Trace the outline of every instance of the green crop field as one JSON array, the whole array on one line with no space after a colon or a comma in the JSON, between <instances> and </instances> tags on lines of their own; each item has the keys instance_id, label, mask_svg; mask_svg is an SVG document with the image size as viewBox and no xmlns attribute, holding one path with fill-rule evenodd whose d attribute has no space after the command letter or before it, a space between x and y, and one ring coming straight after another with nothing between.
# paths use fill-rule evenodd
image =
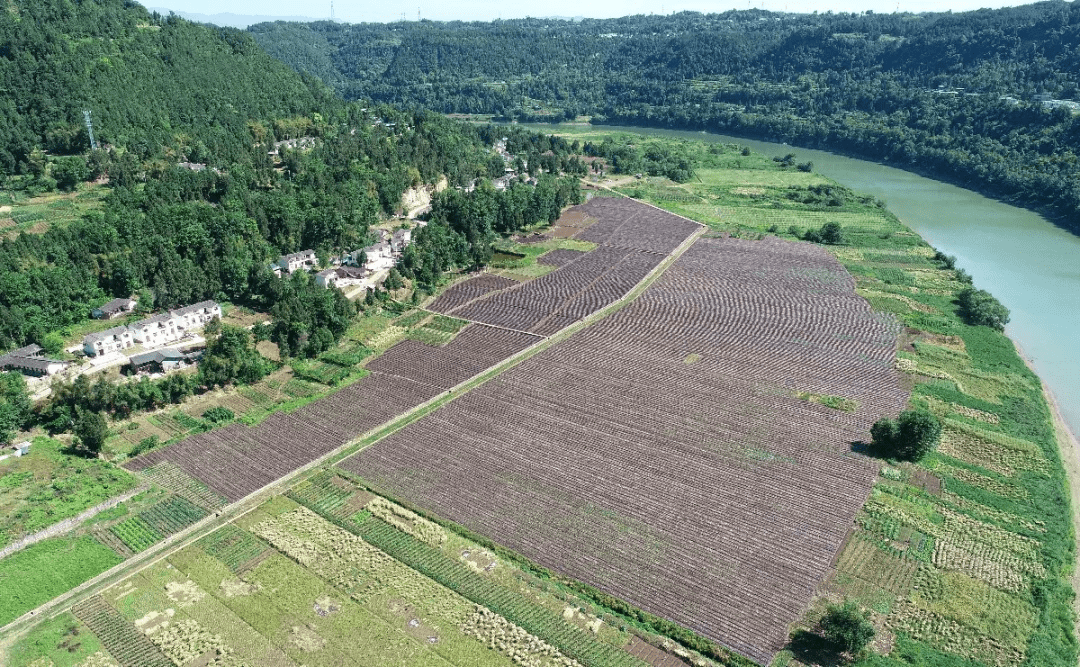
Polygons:
<instances>
[{"instance_id":1,"label":"green crop field","mask_svg":"<svg viewBox=\"0 0 1080 667\"><path fill-rule=\"evenodd\" d=\"M0 463L0 547L61 520L74 516L99 503L134 487L137 483L135 476L103 460L78 457L64 452L65 445L56 440L36 437L27 456L9 459Z\"/></svg>"},{"instance_id":2,"label":"green crop field","mask_svg":"<svg viewBox=\"0 0 1080 667\"><path fill-rule=\"evenodd\" d=\"M121 562L121 558L111 550L89 536L74 538L61 538L45 540L0 560L0 625L6 624L26 612Z\"/></svg>"}]
</instances>

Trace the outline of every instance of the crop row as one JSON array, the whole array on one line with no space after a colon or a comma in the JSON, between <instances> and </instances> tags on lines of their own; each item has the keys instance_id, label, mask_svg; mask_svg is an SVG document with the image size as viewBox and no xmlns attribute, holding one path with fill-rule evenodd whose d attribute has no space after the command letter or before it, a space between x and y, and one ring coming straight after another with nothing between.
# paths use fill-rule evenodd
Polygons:
<instances>
[{"instance_id":1,"label":"crop row","mask_svg":"<svg viewBox=\"0 0 1080 667\"><path fill-rule=\"evenodd\" d=\"M898 413L908 401L899 373L892 368L898 324L872 314L837 261L819 247L776 240L759 241L701 238L639 298L611 316L539 354L344 462L342 466L394 495L484 535L536 561L765 663L786 643L788 625L799 617L828 568L877 473L876 464L851 454L851 442L868 439L870 425L882 414ZM857 403L854 412L842 412L796 398L798 392L848 397ZM605 222L602 210L587 239L607 244L623 227ZM603 202L603 208L633 208L631 203Z\"/></svg>"},{"instance_id":2,"label":"crop row","mask_svg":"<svg viewBox=\"0 0 1080 667\"><path fill-rule=\"evenodd\" d=\"M71 611L97 636L103 646L122 667L172 667L173 663L145 636L141 633L115 609L109 605L99 596L95 596L74 606Z\"/></svg>"},{"instance_id":3,"label":"crop row","mask_svg":"<svg viewBox=\"0 0 1080 667\"><path fill-rule=\"evenodd\" d=\"M171 496L134 516L111 527L109 531L133 552L138 553L164 538L178 532L207 515L206 510L179 496Z\"/></svg>"},{"instance_id":4,"label":"crop row","mask_svg":"<svg viewBox=\"0 0 1080 667\"><path fill-rule=\"evenodd\" d=\"M449 288L432 303L428 310L439 313L448 313L454 309L493 292L509 288L517 284L516 282L499 276L489 275L482 275L457 284Z\"/></svg>"},{"instance_id":5,"label":"crop row","mask_svg":"<svg viewBox=\"0 0 1080 667\"><path fill-rule=\"evenodd\" d=\"M198 544L201 549L209 555L218 559L235 573L243 571L249 563L256 561L268 551L269 547L261 540L250 533L232 524L227 524L220 529L201 539Z\"/></svg>"},{"instance_id":6,"label":"crop row","mask_svg":"<svg viewBox=\"0 0 1080 667\"><path fill-rule=\"evenodd\" d=\"M323 518L354 534L414 570L477 604L487 608L558 649L565 655L588 667L617 666L638 667L641 663L621 650L599 641L566 621L559 615L538 605L521 594L504 587L473 571L441 551L375 517L371 517L358 524L339 520L329 514L321 514Z\"/></svg>"}]
</instances>

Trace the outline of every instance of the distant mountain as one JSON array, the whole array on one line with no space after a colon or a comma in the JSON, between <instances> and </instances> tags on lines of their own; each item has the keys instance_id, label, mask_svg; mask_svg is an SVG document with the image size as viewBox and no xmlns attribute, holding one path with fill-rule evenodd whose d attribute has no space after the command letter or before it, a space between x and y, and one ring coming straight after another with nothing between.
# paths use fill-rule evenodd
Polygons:
<instances>
[{"instance_id":1,"label":"distant mountain","mask_svg":"<svg viewBox=\"0 0 1080 667\"><path fill-rule=\"evenodd\" d=\"M171 13L194 22L211 24L224 27L233 27L241 29L245 29L251 25L268 22L283 21L303 23L320 20L325 20L325 17L319 18L304 16L244 15L229 12L213 14L206 14L178 11L160 7L149 7L149 11L155 11L165 16Z\"/></svg>"},{"instance_id":2,"label":"distant mountain","mask_svg":"<svg viewBox=\"0 0 1080 667\"><path fill-rule=\"evenodd\" d=\"M738 133L847 152L922 170L993 195L1056 211L1070 229L1080 230L1080 2L1044 2L1012 8L957 13L791 14L757 10L580 20L526 19L488 22L308 23L263 23L248 28L262 47L298 70L318 77L349 99L363 99L453 113L493 114L522 121L558 121L588 114L594 121Z\"/></svg>"},{"instance_id":3,"label":"distant mountain","mask_svg":"<svg viewBox=\"0 0 1080 667\"><path fill-rule=\"evenodd\" d=\"M320 106L310 88L286 66L267 55L248 34L234 28L197 25L177 17L154 15L137 4L120 0L87 0L72 5L64 0L39 0L9 4L9 11L0 11L0 140L0 175L29 172L32 165L31 153L39 147L54 155L84 152L88 144L83 113L90 110L97 141L128 150L143 160L161 154L184 154L198 162L210 154L225 163L249 154L252 146L248 121L309 115Z\"/></svg>"}]
</instances>

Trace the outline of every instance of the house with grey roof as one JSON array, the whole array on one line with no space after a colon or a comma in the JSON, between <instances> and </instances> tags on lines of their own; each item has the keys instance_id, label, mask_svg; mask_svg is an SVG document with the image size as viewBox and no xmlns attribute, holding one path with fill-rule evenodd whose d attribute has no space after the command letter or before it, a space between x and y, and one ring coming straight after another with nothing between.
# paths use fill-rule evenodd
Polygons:
<instances>
[{"instance_id":1,"label":"house with grey roof","mask_svg":"<svg viewBox=\"0 0 1080 667\"><path fill-rule=\"evenodd\" d=\"M91 334L84 339L84 350L87 355L93 356L125 349L137 343L148 346L162 345L182 339L188 334L202 328L213 318L222 316L221 305L213 301L205 301L149 317L127 326L116 327L96 334Z\"/></svg>"},{"instance_id":2,"label":"house with grey roof","mask_svg":"<svg viewBox=\"0 0 1080 667\"><path fill-rule=\"evenodd\" d=\"M0 356L0 371L12 371L35 377L49 376L62 371L68 367L69 362L48 358L42 354L42 348L37 345L29 345Z\"/></svg>"},{"instance_id":3,"label":"house with grey roof","mask_svg":"<svg viewBox=\"0 0 1080 667\"><path fill-rule=\"evenodd\" d=\"M308 270L318 265L318 260L314 250L305 250L299 252L287 254L280 257L275 265L275 272L279 274L284 273L291 274L298 270Z\"/></svg>"},{"instance_id":4,"label":"house with grey roof","mask_svg":"<svg viewBox=\"0 0 1080 667\"><path fill-rule=\"evenodd\" d=\"M87 335L84 339L84 352L90 356L97 356L129 348L135 345L134 332L128 326L118 326L107 330Z\"/></svg>"},{"instance_id":5,"label":"house with grey roof","mask_svg":"<svg viewBox=\"0 0 1080 667\"><path fill-rule=\"evenodd\" d=\"M402 252L411 241L412 232L407 229L398 229L393 234L391 238L390 244L393 251L398 253Z\"/></svg>"},{"instance_id":6,"label":"house with grey roof","mask_svg":"<svg viewBox=\"0 0 1080 667\"><path fill-rule=\"evenodd\" d=\"M95 319L114 319L125 315L133 311L137 304L136 300L124 298L116 298L91 311L91 316Z\"/></svg>"}]
</instances>

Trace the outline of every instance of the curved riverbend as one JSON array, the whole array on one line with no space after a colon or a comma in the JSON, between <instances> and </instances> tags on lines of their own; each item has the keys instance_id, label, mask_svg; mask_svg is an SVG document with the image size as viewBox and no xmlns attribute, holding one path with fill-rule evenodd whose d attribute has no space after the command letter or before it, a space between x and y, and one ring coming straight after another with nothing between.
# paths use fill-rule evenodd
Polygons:
<instances>
[{"instance_id":1,"label":"curved riverbend","mask_svg":"<svg viewBox=\"0 0 1080 667\"><path fill-rule=\"evenodd\" d=\"M891 211L935 247L958 258L958 265L971 273L977 286L990 291L1010 309L1012 317L1006 331L1056 397L1062 415L1074 434L1080 432L1080 237L1065 231L1034 212L1000 202L959 187L885 165L821 151L718 134L633 127L597 125L592 129L641 133L647 135L740 144L767 155L795 153L799 161L813 161L814 170L860 192L871 194L886 201ZM535 126L550 132L553 126Z\"/></svg>"}]
</instances>

